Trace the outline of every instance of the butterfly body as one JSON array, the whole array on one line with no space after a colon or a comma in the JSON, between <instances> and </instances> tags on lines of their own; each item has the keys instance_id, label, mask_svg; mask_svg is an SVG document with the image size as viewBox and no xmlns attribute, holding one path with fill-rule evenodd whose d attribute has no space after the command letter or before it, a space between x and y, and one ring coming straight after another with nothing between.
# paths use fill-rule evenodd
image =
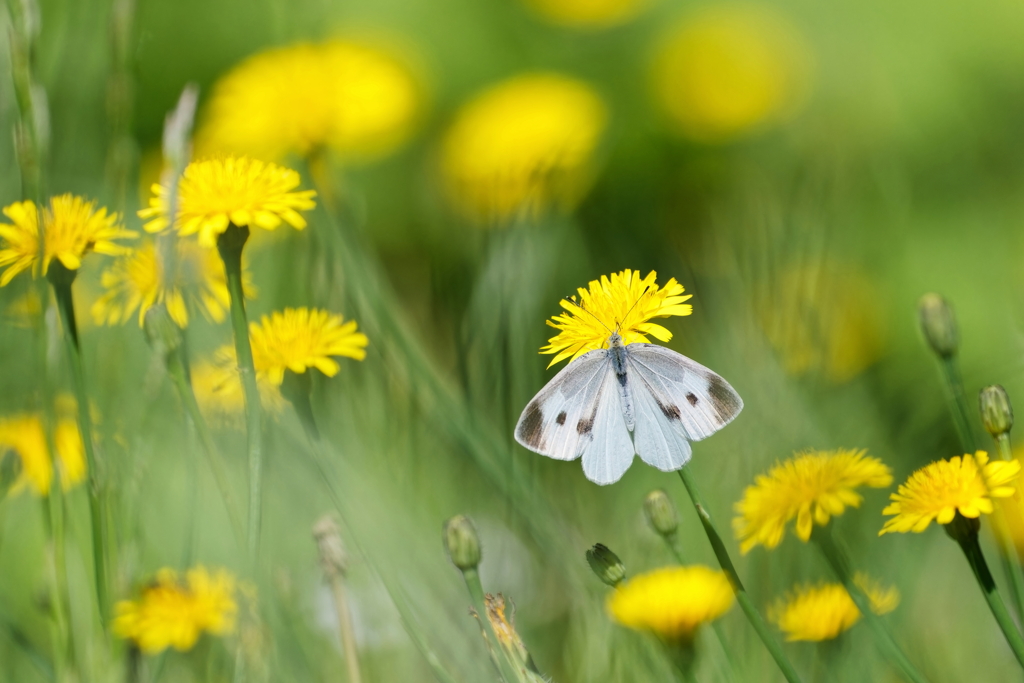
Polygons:
<instances>
[{"instance_id":1,"label":"butterfly body","mask_svg":"<svg viewBox=\"0 0 1024 683\"><path fill-rule=\"evenodd\" d=\"M560 460L573 460L582 456L585 475L597 484L610 484L622 477L636 455L649 464L666 472L681 468L691 456L690 442L706 438L729 423L742 410L742 400L732 387L716 373L682 355L658 345L642 343L624 344L619 334L613 333L608 340L608 348L591 351L569 363L525 407L514 432L518 442L532 451Z\"/></svg>"}]
</instances>

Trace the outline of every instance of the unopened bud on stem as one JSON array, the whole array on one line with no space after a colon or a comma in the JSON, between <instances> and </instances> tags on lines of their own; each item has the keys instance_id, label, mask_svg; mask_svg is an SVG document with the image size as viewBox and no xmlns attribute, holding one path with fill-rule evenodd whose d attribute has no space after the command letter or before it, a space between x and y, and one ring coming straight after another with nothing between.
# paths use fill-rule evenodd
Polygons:
<instances>
[{"instance_id":1,"label":"unopened bud on stem","mask_svg":"<svg viewBox=\"0 0 1024 683\"><path fill-rule=\"evenodd\" d=\"M618 556L607 547L599 543L594 546L586 552L586 558L590 567L600 580L613 588L625 578L626 572L624 565Z\"/></svg>"},{"instance_id":2,"label":"unopened bud on stem","mask_svg":"<svg viewBox=\"0 0 1024 683\"><path fill-rule=\"evenodd\" d=\"M979 400L982 420L986 430L994 437L1008 433L1013 425L1013 410L1006 392L1001 385L993 385L985 388L980 392Z\"/></svg>"},{"instance_id":3,"label":"unopened bud on stem","mask_svg":"<svg viewBox=\"0 0 1024 683\"><path fill-rule=\"evenodd\" d=\"M665 491L658 489L649 493L646 497L643 505L646 518L651 527L660 535L669 536L675 533L678 527L678 516L676 508Z\"/></svg>"},{"instance_id":4,"label":"unopened bud on stem","mask_svg":"<svg viewBox=\"0 0 1024 683\"><path fill-rule=\"evenodd\" d=\"M918 308L920 325L925 338L936 354L946 359L956 354L958 347L958 330L955 315L952 308L944 298L934 293L929 293L920 298Z\"/></svg>"},{"instance_id":5,"label":"unopened bud on stem","mask_svg":"<svg viewBox=\"0 0 1024 683\"><path fill-rule=\"evenodd\" d=\"M456 515L448 520L444 526L444 540L446 549L451 560L455 566L461 570L474 569L478 566L481 560L481 550L477 532L470 518L464 515Z\"/></svg>"}]
</instances>

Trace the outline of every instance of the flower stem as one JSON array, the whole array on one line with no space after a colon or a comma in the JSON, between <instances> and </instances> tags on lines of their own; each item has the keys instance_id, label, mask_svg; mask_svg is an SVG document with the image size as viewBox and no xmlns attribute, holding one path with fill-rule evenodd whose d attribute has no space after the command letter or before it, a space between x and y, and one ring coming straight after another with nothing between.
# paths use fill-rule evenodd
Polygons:
<instances>
[{"instance_id":1,"label":"flower stem","mask_svg":"<svg viewBox=\"0 0 1024 683\"><path fill-rule=\"evenodd\" d=\"M678 473L692 501L721 567L730 581L739 604L755 631L789 683L797 683L801 680L795 669L783 652L780 644L771 632L767 624L753 603L740 580L723 541L714 524L688 467L684 466Z\"/></svg>"},{"instance_id":2,"label":"flower stem","mask_svg":"<svg viewBox=\"0 0 1024 683\"><path fill-rule=\"evenodd\" d=\"M53 617L52 633L54 654L54 666L57 681L62 682L67 679L70 656L73 651L71 644L72 635L65 609L65 601L67 593L67 585L66 561L64 545L63 500L60 483L55 476L50 495L42 499L43 513L49 538L49 542L46 554L49 572L50 597Z\"/></svg>"},{"instance_id":3,"label":"flower stem","mask_svg":"<svg viewBox=\"0 0 1024 683\"><path fill-rule=\"evenodd\" d=\"M1021 513L1024 508L1024 501L1020 489L1016 489L1011 500L1004 501L999 505L993 520L993 527L1005 572L1009 579L1016 614L1021 623L1024 623L1024 568L1021 564L1021 558L1014 546L1010 532L1011 528L1024 529L1024 517ZM1010 444L1009 431L994 436L1000 459L1013 462L1014 458Z\"/></svg>"},{"instance_id":4,"label":"flower stem","mask_svg":"<svg viewBox=\"0 0 1024 683\"><path fill-rule=\"evenodd\" d=\"M91 527L95 586L100 617L105 632L109 624L108 579L108 560L109 538L105 521L106 493L104 477L95 454L90 411L90 403L86 388L72 295L72 285L76 272L68 270L57 260L51 264L49 275L64 329L63 335L77 404L78 424L85 452L89 477L88 493Z\"/></svg>"},{"instance_id":5,"label":"flower stem","mask_svg":"<svg viewBox=\"0 0 1024 683\"><path fill-rule=\"evenodd\" d=\"M1024 667L1024 640L1009 614L1001 597L978 542L977 532L964 535L957 539L973 571L979 585L992 613L1005 636L1019 663Z\"/></svg>"},{"instance_id":6,"label":"flower stem","mask_svg":"<svg viewBox=\"0 0 1024 683\"><path fill-rule=\"evenodd\" d=\"M502 680L506 683L517 683L520 679L511 664L506 658L489 617L484 593L477 568L467 568L461 570L462 574L482 628L486 636L492 655L492 659Z\"/></svg>"},{"instance_id":7,"label":"flower stem","mask_svg":"<svg viewBox=\"0 0 1024 683\"><path fill-rule=\"evenodd\" d=\"M230 224L218 239L217 246L224 263L230 297L230 311L239 373L244 389L250 490L249 495L247 547L251 560L258 556L262 511L262 476L263 465L261 413L261 406L248 329L244 300L241 257L243 247L249 236L249 227Z\"/></svg>"},{"instance_id":8,"label":"flower stem","mask_svg":"<svg viewBox=\"0 0 1024 683\"><path fill-rule=\"evenodd\" d=\"M915 683L926 683L927 680L910 661L895 640L883 620L872 610L870 599L855 582L848 558L845 553L836 543L832 535L830 526L813 528L812 538L833 570L839 580L845 588L874 634L877 644L887 658L900 669L906 679Z\"/></svg>"},{"instance_id":9,"label":"flower stem","mask_svg":"<svg viewBox=\"0 0 1024 683\"><path fill-rule=\"evenodd\" d=\"M969 412L957 360L955 354L950 356L940 357L940 361L947 390L947 395L954 421L962 446L966 452L973 453L977 450L977 443L970 425Z\"/></svg>"},{"instance_id":10,"label":"flower stem","mask_svg":"<svg viewBox=\"0 0 1024 683\"><path fill-rule=\"evenodd\" d=\"M190 381L184 365L185 356L184 347L180 346L167 355L167 370L191 421L195 428L211 471L224 503L231 525L236 537L240 542L244 537L242 522L237 506L231 493L222 457L214 441L208 425L201 413Z\"/></svg>"}]
</instances>

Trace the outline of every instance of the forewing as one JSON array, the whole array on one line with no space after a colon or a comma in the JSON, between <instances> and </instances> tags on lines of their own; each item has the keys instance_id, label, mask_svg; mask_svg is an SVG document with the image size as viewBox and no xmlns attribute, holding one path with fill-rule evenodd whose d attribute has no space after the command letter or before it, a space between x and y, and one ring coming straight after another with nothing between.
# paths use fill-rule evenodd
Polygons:
<instances>
[{"instance_id":1,"label":"forewing","mask_svg":"<svg viewBox=\"0 0 1024 683\"><path fill-rule=\"evenodd\" d=\"M635 343L627 346L627 371L632 385L634 401L639 403L639 394L649 394L646 408L650 414L656 411L654 424L681 428L683 436L692 441L702 440L716 432L733 420L743 408L742 399L726 380L711 370L690 359L667 348L651 344ZM672 438L668 433L664 435L666 442ZM657 420L659 413L665 420Z\"/></svg>"},{"instance_id":2,"label":"forewing","mask_svg":"<svg viewBox=\"0 0 1024 683\"><path fill-rule=\"evenodd\" d=\"M590 436L589 443L585 445L583 453L583 470L588 479L600 485L606 485L618 481L630 466L634 456L634 446L626 422L618 389L618 378L609 365L609 370L602 378L600 397L596 404L594 413L589 425L582 425L590 429L580 437Z\"/></svg>"},{"instance_id":3,"label":"forewing","mask_svg":"<svg viewBox=\"0 0 1024 683\"><path fill-rule=\"evenodd\" d=\"M592 428L601 400L605 375L614 375L605 349L590 352L571 362L544 386L525 408L515 428L515 438L523 446L537 453L560 460L572 460L580 456L592 438ZM617 402L617 396L613 393L604 396L604 403Z\"/></svg>"}]
</instances>

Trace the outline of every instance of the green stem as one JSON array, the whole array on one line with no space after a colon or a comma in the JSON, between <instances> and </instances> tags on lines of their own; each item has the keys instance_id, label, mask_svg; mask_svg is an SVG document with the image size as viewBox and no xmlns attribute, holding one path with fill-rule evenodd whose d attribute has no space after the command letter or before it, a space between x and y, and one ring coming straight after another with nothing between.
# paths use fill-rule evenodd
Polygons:
<instances>
[{"instance_id":1,"label":"green stem","mask_svg":"<svg viewBox=\"0 0 1024 683\"><path fill-rule=\"evenodd\" d=\"M95 587L100 617L104 631L109 627L108 572L108 551L110 547L105 519L106 493L104 474L95 455L89 397L86 389L72 295L72 284L76 271L69 271L57 260L50 265L49 278L54 292L64 329L65 346L71 371L73 387L77 403L78 421L86 457L89 479L88 493L91 527Z\"/></svg>"},{"instance_id":2,"label":"green stem","mask_svg":"<svg viewBox=\"0 0 1024 683\"><path fill-rule=\"evenodd\" d=\"M229 520L237 540L242 541L244 534L240 513L230 489L223 459L215 443L208 425L201 412L184 364L185 356L184 347L180 347L167 355L167 370L190 419L198 434L200 443L228 514Z\"/></svg>"},{"instance_id":3,"label":"green stem","mask_svg":"<svg viewBox=\"0 0 1024 683\"><path fill-rule=\"evenodd\" d=\"M783 652L780 644L771 632L767 624L753 603L742 584L722 539L712 521L706 505L687 466L684 466L678 473L693 503L720 565L733 587L738 603L757 634L789 683L797 683L801 680L795 669Z\"/></svg>"},{"instance_id":4,"label":"green stem","mask_svg":"<svg viewBox=\"0 0 1024 683\"><path fill-rule=\"evenodd\" d=\"M462 574L482 628L487 637L489 648L492 654L492 658L504 683L515 683L520 680L514 668L506 657L489 618L484 593L477 569L473 568L462 569Z\"/></svg>"},{"instance_id":5,"label":"green stem","mask_svg":"<svg viewBox=\"0 0 1024 683\"><path fill-rule=\"evenodd\" d=\"M1019 621L1024 625L1024 569L1011 537L1008 524L1013 524L1020 528L1024 528L1024 519L1021 515L1022 505L1021 493L1019 489L1014 492L1013 501L1006 501L1011 504L1001 504L994 520L994 529L1005 573L1009 577L1014 606ZM1013 461L1014 457L1010 443L1009 431L994 436L999 456L1003 461ZM1013 514L1018 518L1009 522L1006 518Z\"/></svg>"},{"instance_id":6,"label":"green stem","mask_svg":"<svg viewBox=\"0 0 1024 683\"><path fill-rule=\"evenodd\" d=\"M972 569L990 609L1019 663L1024 667L1024 640L1009 614L1001 597L978 542L977 531L957 539Z\"/></svg>"},{"instance_id":7,"label":"green stem","mask_svg":"<svg viewBox=\"0 0 1024 683\"><path fill-rule=\"evenodd\" d=\"M51 492L55 495L49 495L42 499L43 514L49 539L49 546L47 556L50 572L49 581L53 620L52 632L54 655L54 668L57 673L57 681L64 681L67 677L71 647L71 634L65 609L67 590L66 558L64 548L63 503L63 496L59 494L61 484L58 480L56 461L54 456L54 478L51 484Z\"/></svg>"},{"instance_id":8,"label":"green stem","mask_svg":"<svg viewBox=\"0 0 1024 683\"><path fill-rule=\"evenodd\" d=\"M872 609L870 599L856 583L846 553L835 543L830 526L814 528L812 537L839 580L844 586L874 634L877 644L887 658L901 670L907 680L917 683L926 683L927 680L910 661L895 640L884 622Z\"/></svg>"},{"instance_id":9,"label":"green stem","mask_svg":"<svg viewBox=\"0 0 1024 683\"><path fill-rule=\"evenodd\" d=\"M249 227L230 224L225 232L220 235L217 245L225 267L230 297L230 311L239 373L243 386L245 402L248 460L249 468L249 506L247 547L251 559L255 560L258 554L262 512L262 488L263 458L261 424L262 412L248 329L244 300L241 257L244 245L249 235Z\"/></svg>"},{"instance_id":10,"label":"green stem","mask_svg":"<svg viewBox=\"0 0 1024 683\"><path fill-rule=\"evenodd\" d=\"M977 443L970 425L969 412L956 355L947 356L940 357L940 363L947 389L947 395L954 421L962 446L966 452L973 453L977 450Z\"/></svg>"}]
</instances>

